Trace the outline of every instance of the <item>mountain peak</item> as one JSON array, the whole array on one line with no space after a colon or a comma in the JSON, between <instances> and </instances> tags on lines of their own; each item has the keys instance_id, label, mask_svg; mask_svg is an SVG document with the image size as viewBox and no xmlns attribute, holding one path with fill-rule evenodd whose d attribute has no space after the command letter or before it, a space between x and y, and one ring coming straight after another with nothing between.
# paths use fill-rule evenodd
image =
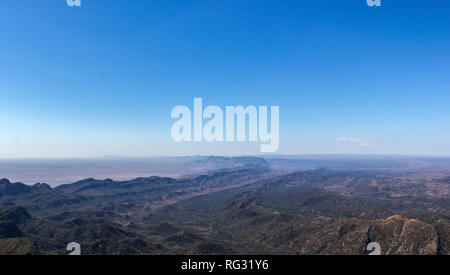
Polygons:
<instances>
[{"instance_id":1,"label":"mountain peak","mask_svg":"<svg viewBox=\"0 0 450 275\"><path fill-rule=\"evenodd\" d=\"M42 188L51 190L52 189L48 184L44 183L37 183L33 185L33 187L38 188Z\"/></svg>"}]
</instances>

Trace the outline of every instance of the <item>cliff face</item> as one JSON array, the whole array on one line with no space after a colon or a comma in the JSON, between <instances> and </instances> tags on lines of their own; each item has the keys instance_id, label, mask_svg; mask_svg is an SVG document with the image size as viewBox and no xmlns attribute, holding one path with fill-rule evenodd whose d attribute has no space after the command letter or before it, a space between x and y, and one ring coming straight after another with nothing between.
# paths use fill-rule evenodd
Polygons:
<instances>
[{"instance_id":1,"label":"cliff face","mask_svg":"<svg viewBox=\"0 0 450 275\"><path fill-rule=\"evenodd\" d=\"M443 255L450 255L450 223L446 222L441 222L439 223L434 225L435 229L438 234L439 239L438 254Z\"/></svg>"}]
</instances>

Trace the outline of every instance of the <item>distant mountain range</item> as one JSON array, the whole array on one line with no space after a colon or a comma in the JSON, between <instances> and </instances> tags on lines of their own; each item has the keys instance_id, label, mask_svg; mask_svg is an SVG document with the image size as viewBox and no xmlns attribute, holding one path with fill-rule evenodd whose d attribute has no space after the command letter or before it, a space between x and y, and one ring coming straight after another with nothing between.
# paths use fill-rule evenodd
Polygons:
<instances>
[{"instance_id":1,"label":"distant mountain range","mask_svg":"<svg viewBox=\"0 0 450 275\"><path fill-rule=\"evenodd\" d=\"M254 158L200 157L190 167L204 167L197 173L190 172L179 178L161 177L155 176L124 181L87 179L53 188L46 184L25 185L4 179L0 180L0 254L69 254L65 249L68 242L77 242L81 244L83 254L367 254L366 247L369 242L380 243L382 254L450 254L450 172L411 168L409 164L398 164L411 169L382 169L378 167L367 169L318 169L291 171L295 164L282 165L289 160Z\"/></svg>"}]
</instances>

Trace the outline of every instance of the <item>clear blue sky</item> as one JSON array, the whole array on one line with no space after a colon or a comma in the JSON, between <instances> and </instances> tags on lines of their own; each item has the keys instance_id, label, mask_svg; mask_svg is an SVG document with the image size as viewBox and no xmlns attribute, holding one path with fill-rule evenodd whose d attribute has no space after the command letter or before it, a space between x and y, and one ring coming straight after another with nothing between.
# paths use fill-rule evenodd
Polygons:
<instances>
[{"instance_id":1,"label":"clear blue sky","mask_svg":"<svg viewBox=\"0 0 450 275\"><path fill-rule=\"evenodd\" d=\"M148 156L153 155L226 154L258 154L259 143L230 144L216 143L207 144L175 143L170 136L171 120L170 111L176 105L192 106L194 97L202 97L205 105L280 105L280 153L348 153L450 155L450 2L446 0L382 0L382 7L368 8L365 0L269 1L207 0L203 1L147 0L83 0L80 8L69 8L63 0L39 1L5 0L0 5L0 158L35 157L74 157L112 155Z\"/></svg>"}]
</instances>

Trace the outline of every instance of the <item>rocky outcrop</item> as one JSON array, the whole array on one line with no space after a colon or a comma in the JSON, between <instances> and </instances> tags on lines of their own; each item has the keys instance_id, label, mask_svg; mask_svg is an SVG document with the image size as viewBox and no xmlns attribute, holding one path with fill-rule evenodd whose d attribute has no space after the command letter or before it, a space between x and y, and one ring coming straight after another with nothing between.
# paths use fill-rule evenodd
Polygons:
<instances>
[{"instance_id":1,"label":"rocky outcrop","mask_svg":"<svg viewBox=\"0 0 450 275\"><path fill-rule=\"evenodd\" d=\"M406 219L398 215L396 215L376 222L369 228L368 236L369 242L376 242L380 244L382 250L381 253L387 255L393 254L402 255L418 255L436 255L438 252L439 238L435 229L432 225L424 223L414 219Z\"/></svg>"}]
</instances>

